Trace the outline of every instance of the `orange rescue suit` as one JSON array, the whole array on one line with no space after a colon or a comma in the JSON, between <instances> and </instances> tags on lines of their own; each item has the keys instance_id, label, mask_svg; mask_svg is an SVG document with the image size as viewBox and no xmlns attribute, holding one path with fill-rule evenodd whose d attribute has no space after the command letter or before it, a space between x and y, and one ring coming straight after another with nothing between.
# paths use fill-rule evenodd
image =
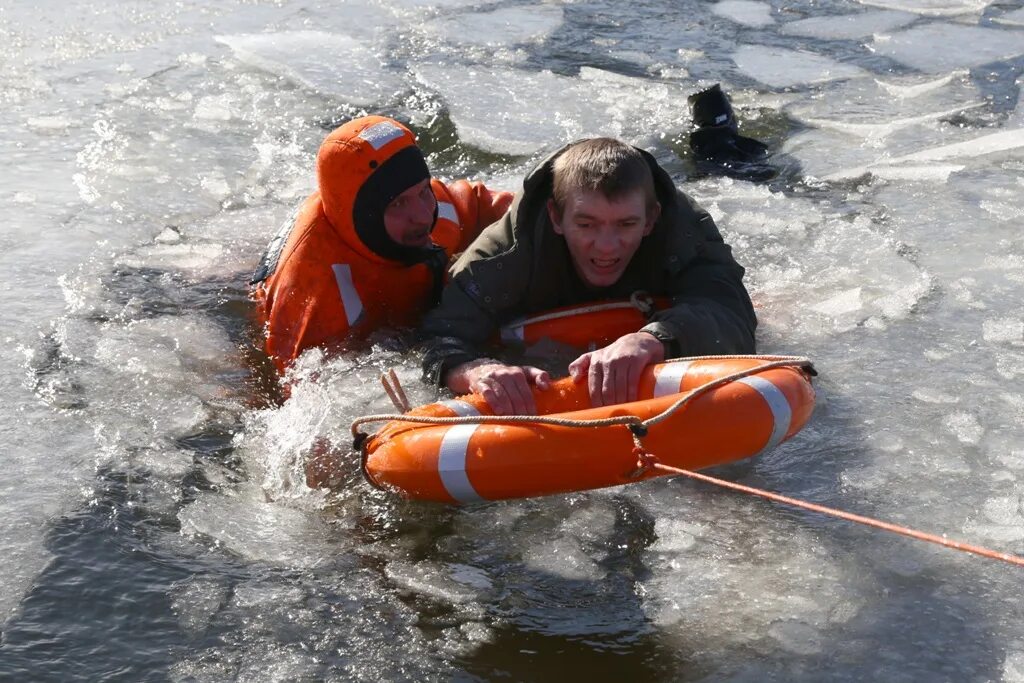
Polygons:
<instances>
[{"instance_id":1,"label":"orange rescue suit","mask_svg":"<svg viewBox=\"0 0 1024 683\"><path fill-rule=\"evenodd\" d=\"M266 328L266 351L281 373L306 349L319 346L329 347L385 326L404 327L417 325L438 291L436 270L425 262L410 265L383 257L368 247L357 234L353 210L358 191L375 170L394 155L416 143L411 130L390 118L371 116L350 121L330 134L319 149L317 164L318 191L310 195L272 241L253 280L253 295ZM430 184L438 204L431 241L443 249L446 260L465 249L483 228L500 218L512 203L512 192L492 192L481 184L459 180L448 185L432 178Z\"/></svg>"}]
</instances>

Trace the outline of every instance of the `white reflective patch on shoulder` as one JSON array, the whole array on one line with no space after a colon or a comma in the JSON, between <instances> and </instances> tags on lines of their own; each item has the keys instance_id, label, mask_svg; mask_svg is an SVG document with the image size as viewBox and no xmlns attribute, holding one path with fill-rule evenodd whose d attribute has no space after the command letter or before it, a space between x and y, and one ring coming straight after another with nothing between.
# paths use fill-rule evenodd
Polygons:
<instances>
[{"instance_id":1,"label":"white reflective patch on shoulder","mask_svg":"<svg viewBox=\"0 0 1024 683\"><path fill-rule=\"evenodd\" d=\"M455 207L453 204L445 202L438 202L438 217L450 221L459 225L459 218Z\"/></svg>"},{"instance_id":2,"label":"white reflective patch on shoulder","mask_svg":"<svg viewBox=\"0 0 1024 683\"><path fill-rule=\"evenodd\" d=\"M447 430L441 442L438 460L438 472L448 493L460 504L480 502L484 500L474 489L466 471L466 459L470 438L480 424L463 424L454 426Z\"/></svg>"},{"instance_id":3,"label":"white reflective patch on shoulder","mask_svg":"<svg viewBox=\"0 0 1024 683\"><path fill-rule=\"evenodd\" d=\"M653 395L655 398L673 394L680 393L683 380L692 362L693 361L680 361L667 364L660 368L656 377Z\"/></svg>"},{"instance_id":4,"label":"white reflective patch on shoulder","mask_svg":"<svg viewBox=\"0 0 1024 683\"><path fill-rule=\"evenodd\" d=\"M769 380L756 376L750 376L736 380L755 389L767 403L773 415L774 424L772 433L762 451L772 448L782 441L789 430L792 417L792 412L788 401L782 391Z\"/></svg>"},{"instance_id":5,"label":"white reflective patch on shoulder","mask_svg":"<svg viewBox=\"0 0 1024 683\"><path fill-rule=\"evenodd\" d=\"M380 149L389 142L404 135L404 131L402 129L390 122L384 121L367 128L359 133L358 137L365 140L376 150Z\"/></svg>"},{"instance_id":6,"label":"white reflective patch on shoulder","mask_svg":"<svg viewBox=\"0 0 1024 683\"><path fill-rule=\"evenodd\" d=\"M439 403L455 413L456 416L463 417L468 417L480 415L479 411L472 405L464 401L456 399L442 400Z\"/></svg>"},{"instance_id":7,"label":"white reflective patch on shoulder","mask_svg":"<svg viewBox=\"0 0 1024 683\"><path fill-rule=\"evenodd\" d=\"M355 325L361 317L363 312L363 305L353 282L350 264L335 264L331 266L335 277L349 326Z\"/></svg>"}]
</instances>

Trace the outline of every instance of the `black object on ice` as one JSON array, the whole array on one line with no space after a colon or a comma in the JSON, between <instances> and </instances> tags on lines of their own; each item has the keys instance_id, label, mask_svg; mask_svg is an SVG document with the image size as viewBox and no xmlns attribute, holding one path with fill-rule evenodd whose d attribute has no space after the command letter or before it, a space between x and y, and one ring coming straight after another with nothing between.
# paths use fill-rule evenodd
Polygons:
<instances>
[{"instance_id":1,"label":"black object on ice","mask_svg":"<svg viewBox=\"0 0 1024 683\"><path fill-rule=\"evenodd\" d=\"M723 91L718 83L709 88L694 94L688 98L695 129L690 135L689 143L695 157L697 170L700 174L728 176L751 181L762 181L772 179L779 171L768 162L768 147L758 140L740 135L736 118L727 95Z\"/></svg>"}]
</instances>

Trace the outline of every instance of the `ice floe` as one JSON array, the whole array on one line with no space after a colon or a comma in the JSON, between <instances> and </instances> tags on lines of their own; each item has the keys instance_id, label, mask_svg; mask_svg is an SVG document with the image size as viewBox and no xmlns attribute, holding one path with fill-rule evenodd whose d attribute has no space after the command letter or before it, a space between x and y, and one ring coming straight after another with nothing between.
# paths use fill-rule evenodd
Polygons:
<instances>
[{"instance_id":1,"label":"ice floe","mask_svg":"<svg viewBox=\"0 0 1024 683\"><path fill-rule=\"evenodd\" d=\"M789 35L803 36L827 40L850 40L868 37L874 34L893 30L909 24L917 18L915 15L904 12L883 10L833 16L813 17L787 23L780 26L780 32Z\"/></svg>"},{"instance_id":2,"label":"ice floe","mask_svg":"<svg viewBox=\"0 0 1024 683\"><path fill-rule=\"evenodd\" d=\"M423 26L426 31L452 43L495 46L507 45L540 40L547 37L563 23L563 9L549 4L505 8L486 12L450 15L431 20Z\"/></svg>"},{"instance_id":3,"label":"ice floe","mask_svg":"<svg viewBox=\"0 0 1024 683\"><path fill-rule=\"evenodd\" d=\"M1024 55L1024 35L1020 31L997 29L938 22L932 23L884 36L876 36L871 47L877 53L924 72L937 73L981 65Z\"/></svg>"},{"instance_id":4,"label":"ice floe","mask_svg":"<svg viewBox=\"0 0 1024 683\"><path fill-rule=\"evenodd\" d=\"M342 34L319 31L296 31L265 34L246 34L218 36L217 40L232 49L240 61L282 77L322 94L336 97L357 106L377 104L406 87L404 71L387 68L383 56L366 41Z\"/></svg>"},{"instance_id":5,"label":"ice floe","mask_svg":"<svg viewBox=\"0 0 1024 683\"><path fill-rule=\"evenodd\" d=\"M680 117L680 103L685 103L688 92L678 86L635 78L587 67L582 68L578 78L563 76L548 71L534 72L510 68L472 69L455 72L449 68L422 63L414 68L417 78L442 97L463 142L489 151L514 155L529 155L545 147L554 148L572 140L591 135L608 135L633 140L645 138L653 130L684 127Z\"/></svg>"},{"instance_id":6,"label":"ice floe","mask_svg":"<svg viewBox=\"0 0 1024 683\"><path fill-rule=\"evenodd\" d=\"M752 45L743 45L733 54L733 60L743 73L771 87L778 88L787 88L797 86L865 76L867 72L856 66L842 63L830 58L808 52L772 47Z\"/></svg>"},{"instance_id":7,"label":"ice floe","mask_svg":"<svg viewBox=\"0 0 1024 683\"><path fill-rule=\"evenodd\" d=\"M889 9L916 13L927 16L954 16L981 12L990 4L991 0L858 0L861 4Z\"/></svg>"},{"instance_id":8,"label":"ice floe","mask_svg":"<svg viewBox=\"0 0 1024 683\"><path fill-rule=\"evenodd\" d=\"M753 0L722 0L713 5L712 10L715 14L729 19L744 26L753 27L762 27L769 26L775 23L775 19L771 15L771 5L767 3Z\"/></svg>"}]
</instances>

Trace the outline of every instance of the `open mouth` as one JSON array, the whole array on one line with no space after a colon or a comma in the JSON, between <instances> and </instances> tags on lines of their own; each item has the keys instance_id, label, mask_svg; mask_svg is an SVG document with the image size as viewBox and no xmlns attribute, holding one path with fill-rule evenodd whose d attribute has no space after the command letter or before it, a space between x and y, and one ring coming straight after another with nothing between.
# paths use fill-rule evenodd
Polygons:
<instances>
[{"instance_id":1,"label":"open mouth","mask_svg":"<svg viewBox=\"0 0 1024 683\"><path fill-rule=\"evenodd\" d=\"M621 259L615 258L613 259L591 259L591 263L598 272L610 272L615 270L618 266Z\"/></svg>"}]
</instances>

